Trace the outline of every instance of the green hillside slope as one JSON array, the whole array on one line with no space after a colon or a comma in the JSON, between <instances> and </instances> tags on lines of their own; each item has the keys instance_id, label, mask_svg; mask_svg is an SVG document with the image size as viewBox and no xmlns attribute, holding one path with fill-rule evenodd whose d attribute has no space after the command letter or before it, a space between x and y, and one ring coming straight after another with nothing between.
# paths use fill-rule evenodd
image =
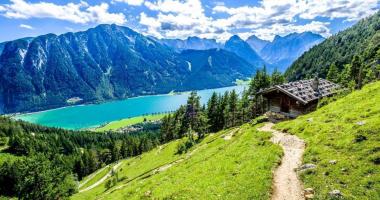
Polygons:
<instances>
[{"instance_id":1,"label":"green hillside slope","mask_svg":"<svg viewBox=\"0 0 380 200\"><path fill-rule=\"evenodd\" d=\"M167 198L192 199L269 199L272 179L272 171L279 161L282 153L281 148L269 142L270 134L256 131L257 126L247 125L241 127L227 130L207 136L203 141L192 148L186 153L181 155L176 154L178 145L181 141L179 140L166 144L140 156L120 161L114 173L99 185L90 190L81 192L73 196L72 199L141 199L146 198L163 199ZM93 184L97 182L103 177L94 176ZM111 184L110 180L115 180L117 176L118 180ZM86 190L83 186L80 190Z\"/></svg>"},{"instance_id":2,"label":"green hillside slope","mask_svg":"<svg viewBox=\"0 0 380 200\"><path fill-rule=\"evenodd\" d=\"M339 70L342 70L345 64L349 64L355 55L361 56L365 62L366 68L373 68L372 71L379 71L378 67L380 56L380 12L377 12L376 14L360 21L352 27L329 38L320 44L315 46L296 60L286 72L286 76L291 80L297 80L312 76L317 72L320 76L324 77L327 75L330 65L335 63Z\"/></svg>"},{"instance_id":3,"label":"green hillside slope","mask_svg":"<svg viewBox=\"0 0 380 200\"><path fill-rule=\"evenodd\" d=\"M305 172L301 176L306 188L309 187L313 188L316 194L315 199L329 199L329 193L333 190L340 190L343 195L344 199L380 199L380 93L380 81L366 86L361 90L353 93L310 114L303 116L291 121L281 123L276 126L279 129L295 134L304 139L307 143L307 148L304 157L304 163L316 164L316 168Z\"/></svg>"}]
</instances>

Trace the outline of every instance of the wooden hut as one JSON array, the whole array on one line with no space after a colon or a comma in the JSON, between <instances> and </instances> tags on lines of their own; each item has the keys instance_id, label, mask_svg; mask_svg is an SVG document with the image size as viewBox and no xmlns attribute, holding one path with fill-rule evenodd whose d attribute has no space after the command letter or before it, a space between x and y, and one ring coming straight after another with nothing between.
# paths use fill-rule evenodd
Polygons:
<instances>
[{"instance_id":1,"label":"wooden hut","mask_svg":"<svg viewBox=\"0 0 380 200\"><path fill-rule=\"evenodd\" d=\"M318 78L313 78L315 79L297 81L271 87L260 92L263 96L263 97L267 99L269 111L281 114L287 117L293 118L299 115L308 113L315 110L318 104L318 100L324 97L333 95L341 87L336 84L326 80Z\"/></svg>"}]
</instances>

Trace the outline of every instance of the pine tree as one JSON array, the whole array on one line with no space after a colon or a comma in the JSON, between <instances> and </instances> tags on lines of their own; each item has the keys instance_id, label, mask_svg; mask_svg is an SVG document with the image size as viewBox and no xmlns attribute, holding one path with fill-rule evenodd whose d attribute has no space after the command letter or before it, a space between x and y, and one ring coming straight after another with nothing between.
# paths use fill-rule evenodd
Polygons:
<instances>
[{"instance_id":1,"label":"pine tree","mask_svg":"<svg viewBox=\"0 0 380 200\"><path fill-rule=\"evenodd\" d=\"M209 100L207 104L207 114L209 126L211 132L215 132L218 131L218 100L219 102L218 96L216 92L214 92Z\"/></svg>"},{"instance_id":2,"label":"pine tree","mask_svg":"<svg viewBox=\"0 0 380 200\"><path fill-rule=\"evenodd\" d=\"M201 109L200 104L200 98L194 90L190 95L187 101L186 111L185 116L185 122L188 129L187 131L189 139L192 141L194 141L193 135L192 131L195 130L195 131L199 129L199 125L198 123L199 117L199 113Z\"/></svg>"},{"instance_id":3,"label":"pine tree","mask_svg":"<svg viewBox=\"0 0 380 200\"><path fill-rule=\"evenodd\" d=\"M239 124L245 123L250 117L249 113L250 107L249 107L250 105L249 94L247 90L244 90L242 96L242 97L238 104L239 115L238 120L239 118Z\"/></svg>"},{"instance_id":4,"label":"pine tree","mask_svg":"<svg viewBox=\"0 0 380 200\"><path fill-rule=\"evenodd\" d=\"M334 62L332 65L331 63L327 76L327 80L331 81L335 83L337 83L339 79L339 71L336 65L335 64Z\"/></svg>"},{"instance_id":5,"label":"pine tree","mask_svg":"<svg viewBox=\"0 0 380 200\"><path fill-rule=\"evenodd\" d=\"M226 91L223 96L219 97L218 110L218 130L221 130L226 127L226 118L225 113L227 109L228 105L229 93L230 92Z\"/></svg>"},{"instance_id":6,"label":"pine tree","mask_svg":"<svg viewBox=\"0 0 380 200\"><path fill-rule=\"evenodd\" d=\"M351 63L351 78L355 81L357 89L362 87L363 74L363 62L361 57L357 55L355 55Z\"/></svg>"},{"instance_id":7,"label":"pine tree","mask_svg":"<svg viewBox=\"0 0 380 200\"><path fill-rule=\"evenodd\" d=\"M352 79L351 78L351 66L350 64L346 64L345 66L344 64L344 68L341 74L340 75L339 79L341 84L345 87L348 87L349 84Z\"/></svg>"},{"instance_id":8,"label":"pine tree","mask_svg":"<svg viewBox=\"0 0 380 200\"><path fill-rule=\"evenodd\" d=\"M237 115L237 105L238 97L235 90L233 90L230 94L228 101L228 119L227 121L229 125L229 127L232 127L236 125Z\"/></svg>"},{"instance_id":9,"label":"pine tree","mask_svg":"<svg viewBox=\"0 0 380 200\"><path fill-rule=\"evenodd\" d=\"M282 74L282 73L277 70L277 67L272 74L271 77L270 81L272 86L282 84L285 82L285 78Z\"/></svg>"},{"instance_id":10,"label":"pine tree","mask_svg":"<svg viewBox=\"0 0 380 200\"><path fill-rule=\"evenodd\" d=\"M258 95L258 92L271 86L270 78L266 71L266 67L264 66L265 67L261 70L257 70L257 71L254 77L251 81L249 89L250 99L251 97L251 103L250 107L252 110L253 116L255 117L259 114L263 114L263 113L266 109L264 100L261 95Z\"/></svg>"}]
</instances>

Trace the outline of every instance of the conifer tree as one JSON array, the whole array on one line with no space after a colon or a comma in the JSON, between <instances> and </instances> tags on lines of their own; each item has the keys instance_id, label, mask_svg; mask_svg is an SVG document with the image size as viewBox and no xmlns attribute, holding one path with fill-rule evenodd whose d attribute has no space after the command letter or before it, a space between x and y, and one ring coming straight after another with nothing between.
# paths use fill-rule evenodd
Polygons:
<instances>
[{"instance_id":1,"label":"conifer tree","mask_svg":"<svg viewBox=\"0 0 380 200\"><path fill-rule=\"evenodd\" d=\"M277 70L277 67L272 74L270 80L272 86L275 85L283 84L285 82L285 78L282 74L282 73Z\"/></svg>"},{"instance_id":2,"label":"conifer tree","mask_svg":"<svg viewBox=\"0 0 380 200\"><path fill-rule=\"evenodd\" d=\"M351 63L351 78L355 81L357 89L362 87L363 74L363 62L361 57L357 55L355 55Z\"/></svg>"},{"instance_id":3,"label":"conifer tree","mask_svg":"<svg viewBox=\"0 0 380 200\"><path fill-rule=\"evenodd\" d=\"M331 63L327 76L327 80L331 81L335 83L337 83L339 79L339 71L336 65L335 64L334 62L332 65Z\"/></svg>"},{"instance_id":4,"label":"conifer tree","mask_svg":"<svg viewBox=\"0 0 380 200\"><path fill-rule=\"evenodd\" d=\"M250 107L250 105L249 94L247 90L244 90L242 94L242 97L238 104L239 118L239 124L245 123L250 117L249 113Z\"/></svg>"},{"instance_id":5,"label":"conifer tree","mask_svg":"<svg viewBox=\"0 0 380 200\"><path fill-rule=\"evenodd\" d=\"M216 92L214 92L209 100L207 104L207 115L209 124L210 128L209 126L211 132L215 132L218 131L218 100L219 102L218 96Z\"/></svg>"},{"instance_id":6,"label":"conifer tree","mask_svg":"<svg viewBox=\"0 0 380 200\"><path fill-rule=\"evenodd\" d=\"M230 92L226 91L223 96L222 95L219 99L218 110L218 130L220 130L226 127L226 112L228 105L229 93Z\"/></svg>"},{"instance_id":7,"label":"conifer tree","mask_svg":"<svg viewBox=\"0 0 380 200\"><path fill-rule=\"evenodd\" d=\"M200 98L194 90L190 95L187 101L186 111L185 116L185 121L187 129L188 136L191 141L193 141L194 140L192 131L197 131L201 129L199 121L199 115L201 110L200 103Z\"/></svg>"},{"instance_id":8,"label":"conifer tree","mask_svg":"<svg viewBox=\"0 0 380 200\"><path fill-rule=\"evenodd\" d=\"M228 118L227 123L228 121L228 127L232 127L236 125L237 115L237 109L238 95L237 95L235 90L233 90L230 94L228 101Z\"/></svg>"}]
</instances>

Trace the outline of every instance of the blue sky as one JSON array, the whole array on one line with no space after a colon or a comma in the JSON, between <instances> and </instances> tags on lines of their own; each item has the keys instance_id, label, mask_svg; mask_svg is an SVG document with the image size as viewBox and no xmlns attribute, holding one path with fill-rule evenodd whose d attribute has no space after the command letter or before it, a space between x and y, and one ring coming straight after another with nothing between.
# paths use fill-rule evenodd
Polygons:
<instances>
[{"instance_id":1,"label":"blue sky","mask_svg":"<svg viewBox=\"0 0 380 200\"><path fill-rule=\"evenodd\" d=\"M109 24L113 23L130 27L142 33L160 38L185 38L191 36L197 36L205 38L214 38L222 42L235 34L245 38L251 35L255 35L263 39L272 40L275 35L285 35L295 32L311 31L327 37L354 24L359 20L372 14L380 8L379 0L249 0L111 0L0 0L0 42L25 37L35 36L50 33L60 34L65 32L86 30L99 24Z\"/></svg>"}]
</instances>

